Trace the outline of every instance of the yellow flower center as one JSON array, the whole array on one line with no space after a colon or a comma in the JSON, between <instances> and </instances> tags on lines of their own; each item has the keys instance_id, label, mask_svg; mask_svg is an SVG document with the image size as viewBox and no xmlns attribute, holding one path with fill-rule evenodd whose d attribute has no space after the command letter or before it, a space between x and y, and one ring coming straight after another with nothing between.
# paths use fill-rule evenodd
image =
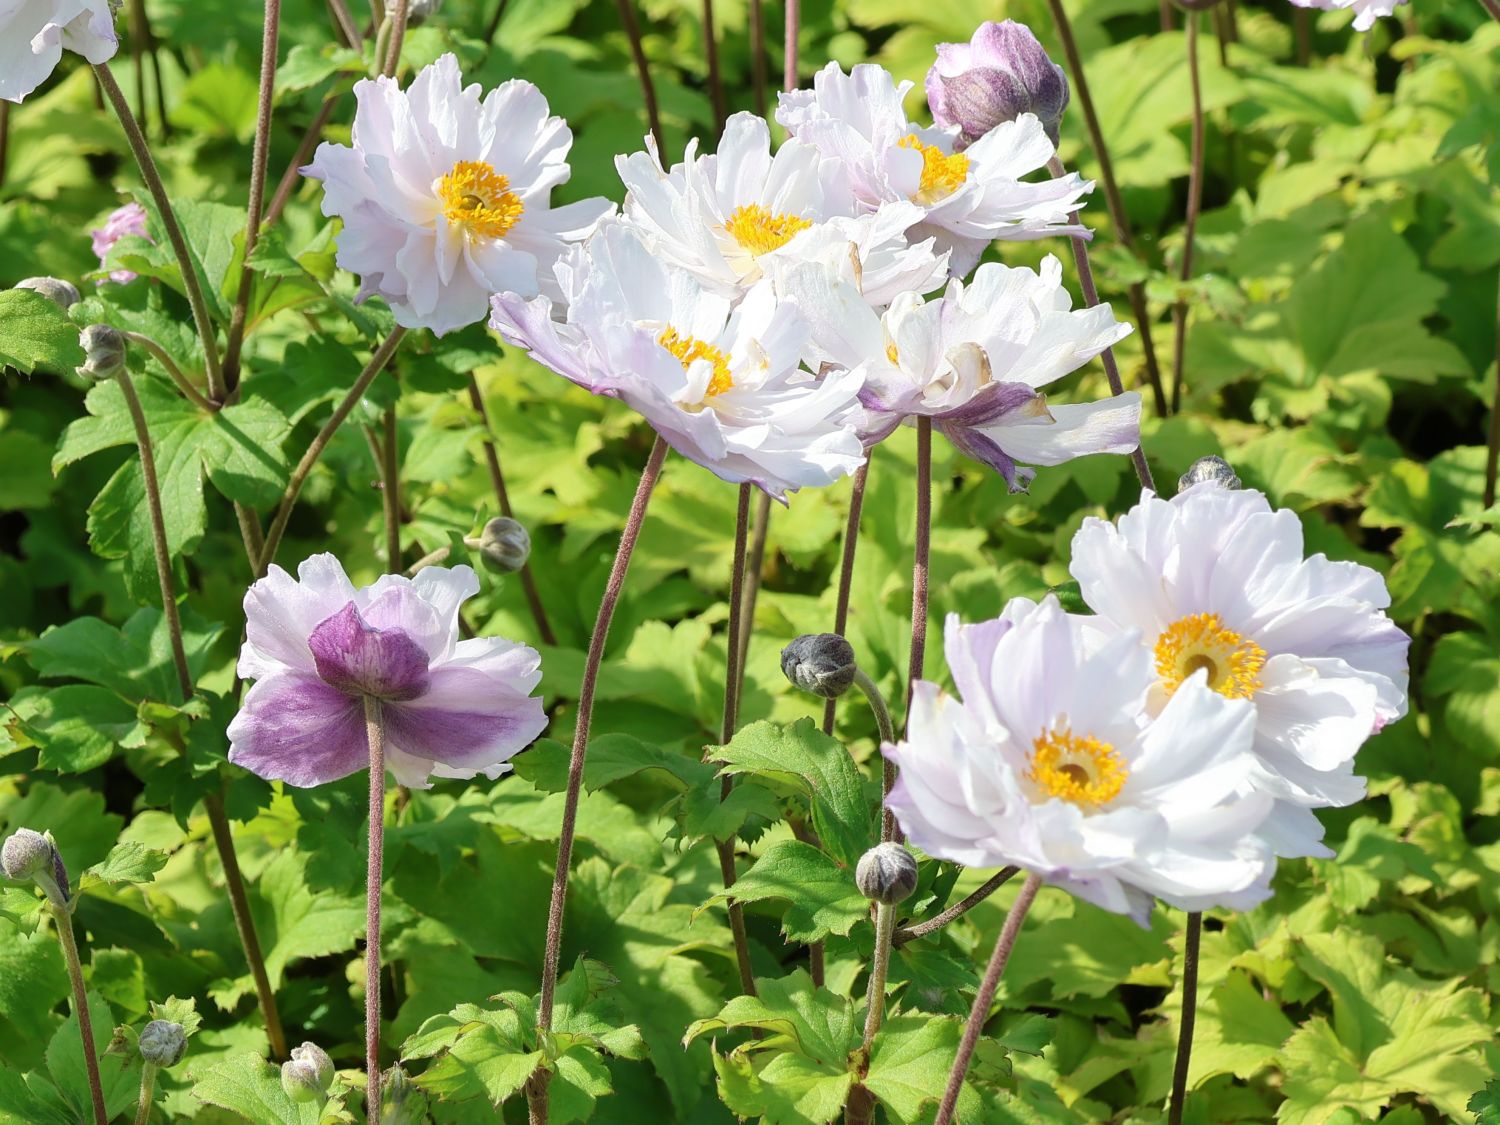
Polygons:
<instances>
[{"instance_id":1,"label":"yellow flower center","mask_svg":"<svg viewBox=\"0 0 1500 1125\"><path fill-rule=\"evenodd\" d=\"M756 203L735 208L724 228L746 250L756 256L778 249L783 246L797 234L811 226L811 221L795 215L774 213Z\"/></svg>"},{"instance_id":2,"label":"yellow flower center","mask_svg":"<svg viewBox=\"0 0 1500 1125\"><path fill-rule=\"evenodd\" d=\"M522 216L524 205L521 199L509 190L508 179L486 162L460 161L439 182L437 191L443 203L444 213L450 222L463 227L472 235L490 238L502 238L512 229Z\"/></svg>"},{"instance_id":3,"label":"yellow flower center","mask_svg":"<svg viewBox=\"0 0 1500 1125\"><path fill-rule=\"evenodd\" d=\"M729 366L728 356L719 348L693 337L680 335L675 328L668 327L659 336L657 342L680 361L685 371L697 360L705 360L712 365L713 373L704 396L710 397L728 392L734 385Z\"/></svg>"},{"instance_id":4,"label":"yellow flower center","mask_svg":"<svg viewBox=\"0 0 1500 1125\"><path fill-rule=\"evenodd\" d=\"M1252 641L1225 627L1217 613L1198 613L1178 620L1161 633L1154 648L1156 670L1168 694L1173 692L1198 669L1206 669L1208 686L1227 698L1250 698L1263 685L1258 677L1266 661L1265 651Z\"/></svg>"},{"instance_id":5,"label":"yellow flower center","mask_svg":"<svg viewBox=\"0 0 1500 1125\"><path fill-rule=\"evenodd\" d=\"M968 170L968 157L963 153L945 154L936 146L923 143L916 134L911 134L897 142L902 147L915 150L922 154L923 164L918 190L911 198L919 204L930 205L952 194L965 182Z\"/></svg>"},{"instance_id":6,"label":"yellow flower center","mask_svg":"<svg viewBox=\"0 0 1500 1125\"><path fill-rule=\"evenodd\" d=\"M888 360L893 366L899 366L899 350L895 342L887 343L885 353Z\"/></svg>"},{"instance_id":7,"label":"yellow flower center","mask_svg":"<svg viewBox=\"0 0 1500 1125\"><path fill-rule=\"evenodd\" d=\"M1119 794L1128 776L1128 768L1111 745L1092 736L1077 736L1065 727L1048 732L1035 740L1028 779L1046 794L1092 809L1106 804Z\"/></svg>"}]
</instances>

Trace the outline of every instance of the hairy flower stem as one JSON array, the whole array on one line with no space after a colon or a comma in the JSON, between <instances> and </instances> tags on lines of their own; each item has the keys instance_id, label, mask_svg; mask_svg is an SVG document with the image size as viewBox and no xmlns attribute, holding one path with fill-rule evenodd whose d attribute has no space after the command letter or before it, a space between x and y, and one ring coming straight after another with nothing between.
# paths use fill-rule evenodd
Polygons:
<instances>
[{"instance_id":1,"label":"hairy flower stem","mask_svg":"<svg viewBox=\"0 0 1500 1125\"><path fill-rule=\"evenodd\" d=\"M968 1018L934 1125L948 1125L952 1121L961 1089L1001 977L1011 954L1025 917L1041 886L1040 877L1029 873L1006 918Z\"/></svg>"},{"instance_id":2,"label":"hairy flower stem","mask_svg":"<svg viewBox=\"0 0 1500 1125\"><path fill-rule=\"evenodd\" d=\"M707 72L707 83L716 132L722 132L725 120L725 94L720 69L718 47L715 31L713 0L702 0L702 19Z\"/></svg>"},{"instance_id":3,"label":"hairy flower stem","mask_svg":"<svg viewBox=\"0 0 1500 1125\"><path fill-rule=\"evenodd\" d=\"M855 558L864 497L870 464L868 455L854 475L849 509L842 547L840 568L836 596L833 632L843 637L846 631ZM824 734L833 735L836 715L836 699L830 699L825 702L822 730Z\"/></svg>"},{"instance_id":4,"label":"hairy flower stem","mask_svg":"<svg viewBox=\"0 0 1500 1125\"><path fill-rule=\"evenodd\" d=\"M409 0L394 0L390 10L389 40L380 73L387 77L394 77L399 67L400 57L408 24Z\"/></svg>"},{"instance_id":5,"label":"hairy flower stem","mask_svg":"<svg viewBox=\"0 0 1500 1125\"><path fill-rule=\"evenodd\" d=\"M72 904L62 901L60 889L56 898L49 892L49 906L54 919L71 986L74 1010L78 1020L94 1118L96 1125L107 1125L109 1119L103 1095L95 1043L80 960L72 922Z\"/></svg>"},{"instance_id":6,"label":"hairy flower stem","mask_svg":"<svg viewBox=\"0 0 1500 1125\"><path fill-rule=\"evenodd\" d=\"M143 0L129 0L127 7L127 18L135 91L135 113L144 126L149 126L145 58L149 43L149 33L146 28L146 16Z\"/></svg>"},{"instance_id":7,"label":"hairy flower stem","mask_svg":"<svg viewBox=\"0 0 1500 1125\"><path fill-rule=\"evenodd\" d=\"M128 340L143 347L153 355L163 367L182 394L200 408L210 412L218 410L219 406L205 398L190 381L173 359L157 341L146 335L130 331L122 331L122 335Z\"/></svg>"},{"instance_id":8,"label":"hairy flower stem","mask_svg":"<svg viewBox=\"0 0 1500 1125\"><path fill-rule=\"evenodd\" d=\"M1187 1082L1196 1014L1198 968L1202 921L1202 913L1192 912L1187 915L1185 935L1183 974L1183 994L1178 1043L1174 1068L1168 1117L1169 1125L1180 1125L1184 1112Z\"/></svg>"},{"instance_id":9,"label":"hairy flower stem","mask_svg":"<svg viewBox=\"0 0 1500 1125\"><path fill-rule=\"evenodd\" d=\"M155 1080L158 1067L149 1061L143 1063L141 1075L140 1088L137 1110L134 1120L134 1125L148 1125L154 1098L154 1092Z\"/></svg>"},{"instance_id":10,"label":"hairy flower stem","mask_svg":"<svg viewBox=\"0 0 1500 1125\"><path fill-rule=\"evenodd\" d=\"M633 61L641 88L650 131L659 151L665 161L665 146L656 91L642 43L640 31L634 8L634 0L616 0L622 25L627 36Z\"/></svg>"},{"instance_id":11,"label":"hairy flower stem","mask_svg":"<svg viewBox=\"0 0 1500 1125\"><path fill-rule=\"evenodd\" d=\"M875 682L860 668L856 666L854 683L864 695L875 717L881 746L895 741L895 733L889 709L883 696ZM882 842L889 842L896 838L897 828L894 815L885 802L896 780L896 769L893 763L882 756Z\"/></svg>"},{"instance_id":12,"label":"hairy flower stem","mask_svg":"<svg viewBox=\"0 0 1500 1125\"><path fill-rule=\"evenodd\" d=\"M406 331L398 325L375 352L360 375L314 438L292 473L265 538L264 544L255 563L253 578L260 578L274 559L293 507L306 479L335 433L355 407L369 386L390 360Z\"/></svg>"},{"instance_id":13,"label":"hairy flower stem","mask_svg":"<svg viewBox=\"0 0 1500 1125\"><path fill-rule=\"evenodd\" d=\"M760 585L772 506L769 494L761 490L757 496L752 535L745 571L745 586L741 611L744 624L741 630L738 659L739 673L742 681L747 660L749 644L754 625L754 619Z\"/></svg>"},{"instance_id":14,"label":"hairy flower stem","mask_svg":"<svg viewBox=\"0 0 1500 1125\"><path fill-rule=\"evenodd\" d=\"M273 226L279 219L297 186L302 181L300 170L308 161L313 151L342 96L337 92L325 98L301 140L298 147L279 181L267 208L263 223L265 227Z\"/></svg>"},{"instance_id":15,"label":"hairy flower stem","mask_svg":"<svg viewBox=\"0 0 1500 1125\"><path fill-rule=\"evenodd\" d=\"M469 398L484 427L484 449L490 479L502 517L514 518L499 457L497 438L476 377L471 373L469 377ZM529 561L522 565L519 574L524 593L541 642L549 646L555 646L557 642L541 598Z\"/></svg>"},{"instance_id":16,"label":"hairy flower stem","mask_svg":"<svg viewBox=\"0 0 1500 1125\"><path fill-rule=\"evenodd\" d=\"M862 1045L862 1049L867 1066L872 1043L882 1024L885 1011L885 996L896 916L896 908L893 904L879 903L876 910L875 925L876 936L867 991L867 1006ZM867 1088L857 1082L851 1086L845 1109L845 1125L867 1125L874 1120L875 1098Z\"/></svg>"},{"instance_id":17,"label":"hairy flower stem","mask_svg":"<svg viewBox=\"0 0 1500 1125\"><path fill-rule=\"evenodd\" d=\"M1481 0L1481 2L1488 12L1498 21L1500 21L1500 0Z\"/></svg>"},{"instance_id":18,"label":"hairy flower stem","mask_svg":"<svg viewBox=\"0 0 1500 1125\"><path fill-rule=\"evenodd\" d=\"M567 885L597 679L611 622L623 589L630 562L645 517L647 506L668 450L665 440L657 435L638 484L607 582L590 640L579 696L548 919L538 1015L538 1030L550 1032L559 964ZM526 1092L532 1121L547 1122L549 1071L539 1070L526 1085Z\"/></svg>"},{"instance_id":19,"label":"hairy flower stem","mask_svg":"<svg viewBox=\"0 0 1500 1125\"><path fill-rule=\"evenodd\" d=\"M146 417L128 370L121 369L118 379L137 437L158 578L176 674L184 702L192 697L194 686L185 651L170 556L165 530L153 448ZM212 792L203 798L224 876L239 937L249 965L273 1054L279 1058L286 1055L285 1037L249 907L244 881L238 864L228 820L220 795Z\"/></svg>"},{"instance_id":20,"label":"hairy flower stem","mask_svg":"<svg viewBox=\"0 0 1500 1125\"><path fill-rule=\"evenodd\" d=\"M252 157L242 265L236 299L231 314L224 358L224 378L227 389L232 393L239 382L239 367L254 276L250 260L260 232L263 212L278 53L281 0L265 0L257 115Z\"/></svg>"},{"instance_id":21,"label":"hairy flower stem","mask_svg":"<svg viewBox=\"0 0 1500 1125\"><path fill-rule=\"evenodd\" d=\"M912 595L913 599L911 636L906 698L906 723L910 722L910 709L915 683L922 678L924 670L929 601L929 567L931 524L931 419L925 416L917 418L916 511Z\"/></svg>"},{"instance_id":22,"label":"hairy flower stem","mask_svg":"<svg viewBox=\"0 0 1500 1125\"><path fill-rule=\"evenodd\" d=\"M1175 23L1171 0L1159 0L1159 10L1160 28L1164 32L1174 31Z\"/></svg>"},{"instance_id":23,"label":"hairy flower stem","mask_svg":"<svg viewBox=\"0 0 1500 1125\"><path fill-rule=\"evenodd\" d=\"M177 260L184 288L204 351L206 373L210 398L221 403L226 395L215 332L191 253L166 193L165 187L140 127L129 107L107 63L91 65L100 86L115 112L134 155L146 186L152 197L170 245Z\"/></svg>"},{"instance_id":24,"label":"hairy flower stem","mask_svg":"<svg viewBox=\"0 0 1500 1125\"><path fill-rule=\"evenodd\" d=\"M1081 58L1062 0L1049 0L1055 26L1064 49L1070 83L1082 107L1091 147L1100 169L1100 179L1104 188L1107 210L1119 242L1128 252L1135 253L1134 241L1128 215L1115 176L1111 157L1088 85ZM1140 330L1147 380L1153 392L1154 405L1158 417L1167 416L1168 404L1152 336L1149 309L1144 286L1141 282L1132 282L1127 291L1134 316ZM1169 16L1169 0L1162 0L1163 7Z\"/></svg>"},{"instance_id":25,"label":"hairy flower stem","mask_svg":"<svg viewBox=\"0 0 1500 1125\"><path fill-rule=\"evenodd\" d=\"M383 411L383 435L380 444L380 474L386 541L387 572L398 574L401 570L401 507L399 477L399 431L395 405L394 402Z\"/></svg>"},{"instance_id":26,"label":"hairy flower stem","mask_svg":"<svg viewBox=\"0 0 1500 1125\"><path fill-rule=\"evenodd\" d=\"M796 89L799 84L798 52L801 21L801 9L800 0L785 0L784 57L783 88L788 91Z\"/></svg>"},{"instance_id":27,"label":"hairy flower stem","mask_svg":"<svg viewBox=\"0 0 1500 1125\"><path fill-rule=\"evenodd\" d=\"M367 694L364 698L364 713L369 755L369 784L368 827L365 1017L366 1103L368 1119L373 1123L381 1120L379 1048L380 1035L381 907L385 790L385 736L381 701Z\"/></svg>"},{"instance_id":28,"label":"hairy flower stem","mask_svg":"<svg viewBox=\"0 0 1500 1125\"><path fill-rule=\"evenodd\" d=\"M1179 411L1185 369L1187 324L1189 306L1185 289L1192 276L1194 244L1198 219L1202 201L1202 184L1204 172L1204 115L1200 80L1198 43L1201 14L1195 10L1188 10L1185 15L1187 58L1192 99L1191 160L1180 272L1179 296L1173 310L1174 342L1171 400L1172 413Z\"/></svg>"},{"instance_id":29,"label":"hairy flower stem","mask_svg":"<svg viewBox=\"0 0 1500 1125\"><path fill-rule=\"evenodd\" d=\"M345 46L357 47L362 37L345 0L327 0L332 20L339 38Z\"/></svg>"},{"instance_id":30,"label":"hairy flower stem","mask_svg":"<svg viewBox=\"0 0 1500 1125\"><path fill-rule=\"evenodd\" d=\"M1084 300L1089 307L1098 307L1101 303L1093 273L1088 248L1088 240L1080 236L1072 236L1070 240ZM1114 352L1111 346L1102 353L1102 361L1112 394L1118 397L1125 391ZM1139 444L1130 456L1142 489L1154 489L1154 481L1142 448ZM1049 161L1049 170L1054 177L1065 176L1065 167L1055 154ZM1070 222L1077 224L1081 221L1079 211L1075 210L1070 217Z\"/></svg>"},{"instance_id":31,"label":"hairy flower stem","mask_svg":"<svg viewBox=\"0 0 1500 1125\"><path fill-rule=\"evenodd\" d=\"M1488 508L1496 502L1497 470L1500 466L1500 294L1497 294L1496 341L1496 387L1492 401L1488 432L1486 462L1483 495L1483 507ZM1500 0L1496 0L1497 5L1496 16L1500 20Z\"/></svg>"},{"instance_id":32,"label":"hairy flower stem","mask_svg":"<svg viewBox=\"0 0 1500 1125\"><path fill-rule=\"evenodd\" d=\"M899 929L894 936L895 945L899 946L933 933L947 925L989 897L1021 870L1015 866L1006 866L958 903L946 909L933 918L920 924Z\"/></svg>"},{"instance_id":33,"label":"hairy flower stem","mask_svg":"<svg viewBox=\"0 0 1500 1125\"><path fill-rule=\"evenodd\" d=\"M725 698L721 743L728 744L737 729L740 691L742 680L740 635L743 624L742 611L751 484L739 485L729 605ZM742 905L731 898L728 905L728 913L735 949L737 965L743 993L752 996L757 994L750 958ZM727 893L736 882L733 836L726 840L714 841L724 887ZM721 781L720 803L727 800L733 788L734 778L726 775Z\"/></svg>"}]
</instances>

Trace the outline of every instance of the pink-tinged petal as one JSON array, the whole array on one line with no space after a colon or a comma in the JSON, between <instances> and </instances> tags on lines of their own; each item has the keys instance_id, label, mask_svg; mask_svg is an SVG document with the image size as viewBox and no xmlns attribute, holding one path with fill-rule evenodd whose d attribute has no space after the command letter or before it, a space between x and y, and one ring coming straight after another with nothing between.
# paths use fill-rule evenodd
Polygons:
<instances>
[{"instance_id":1,"label":"pink-tinged petal","mask_svg":"<svg viewBox=\"0 0 1500 1125\"><path fill-rule=\"evenodd\" d=\"M427 653L420 643L401 628L377 628L365 623L353 601L316 627L308 640L320 678L326 683L351 696L367 695L389 701L413 700L426 695L430 679Z\"/></svg>"},{"instance_id":2,"label":"pink-tinged petal","mask_svg":"<svg viewBox=\"0 0 1500 1125\"><path fill-rule=\"evenodd\" d=\"M432 670L429 690L420 698L409 702L389 704L383 708L388 741L406 754L449 767L455 776L471 777L478 772L497 777L504 762L531 744L544 730L548 721L541 700L475 669L446 665Z\"/></svg>"},{"instance_id":3,"label":"pink-tinged petal","mask_svg":"<svg viewBox=\"0 0 1500 1125\"><path fill-rule=\"evenodd\" d=\"M1056 465L1080 456L1101 453L1128 454L1139 445L1141 402L1139 394L1132 391L1112 398L1087 403L1047 406L1054 420L1054 425L1007 425L1005 419L991 427L982 427L979 432L994 441L1006 454L1023 463L1046 466Z\"/></svg>"},{"instance_id":4,"label":"pink-tinged petal","mask_svg":"<svg viewBox=\"0 0 1500 1125\"><path fill-rule=\"evenodd\" d=\"M230 741L229 760L261 777L305 788L335 781L366 767L368 755L362 703L308 673L290 672L270 676L252 685L227 733Z\"/></svg>"},{"instance_id":5,"label":"pink-tinged petal","mask_svg":"<svg viewBox=\"0 0 1500 1125\"><path fill-rule=\"evenodd\" d=\"M335 556L326 553L310 557L299 566L296 580L279 566L271 565L266 576L254 583L245 596L246 636L237 671L243 679L258 679L282 670L298 670L313 673L316 669L307 641L314 629L355 597L355 589Z\"/></svg>"}]
</instances>

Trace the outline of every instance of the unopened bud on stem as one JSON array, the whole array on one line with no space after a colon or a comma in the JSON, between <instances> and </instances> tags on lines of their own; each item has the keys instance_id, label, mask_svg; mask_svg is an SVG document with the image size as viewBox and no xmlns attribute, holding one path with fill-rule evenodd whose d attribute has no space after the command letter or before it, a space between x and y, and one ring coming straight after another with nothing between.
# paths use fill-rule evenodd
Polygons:
<instances>
[{"instance_id":1,"label":"unopened bud on stem","mask_svg":"<svg viewBox=\"0 0 1500 1125\"><path fill-rule=\"evenodd\" d=\"M152 1020L142 1031L138 1041L138 1047L143 1061L164 1068L173 1066L181 1060L186 1050L187 1038L185 1030L181 1024L165 1020Z\"/></svg>"},{"instance_id":2,"label":"unopened bud on stem","mask_svg":"<svg viewBox=\"0 0 1500 1125\"><path fill-rule=\"evenodd\" d=\"M69 282L51 277L31 277L21 280L13 288L33 291L51 300L65 311L81 300L80 291Z\"/></svg>"},{"instance_id":3,"label":"unopened bud on stem","mask_svg":"<svg viewBox=\"0 0 1500 1125\"><path fill-rule=\"evenodd\" d=\"M295 1103L322 1105L326 1100L335 1078L335 1067L329 1055L318 1046L310 1042L304 1042L301 1046L291 1049L289 1060L281 1065L281 1081L284 1092Z\"/></svg>"},{"instance_id":4,"label":"unopened bud on stem","mask_svg":"<svg viewBox=\"0 0 1500 1125\"><path fill-rule=\"evenodd\" d=\"M482 562L490 569L498 573L512 573L520 571L527 564L531 547L530 535L524 525L509 517L496 517L487 522L478 541L478 549Z\"/></svg>"},{"instance_id":5,"label":"unopened bud on stem","mask_svg":"<svg viewBox=\"0 0 1500 1125\"><path fill-rule=\"evenodd\" d=\"M978 27L968 44L939 43L936 62L927 73L925 88L933 119L940 127L959 127L960 133L956 147L963 149L1000 125L1028 112L1037 116L1054 145L1058 142L1058 127L1070 97L1066 73L1050 59L1033 33L1024 25L1008 20L1001 22L988 21Z\"/></svg>"},{"instance_id":6,"label":"unopened bud on stem","mask_svg":"<svg viewBox=\"0 0 1500 1125\"><path fill-rule=\"evenodd\" d=\"M847 640L836 633L801 635L782 650L781 665L784 675L798 688L824 698L836 698L844 694L855 681L857 666L854 650Z\"/></svg>"},{"instance_id":7,"label":"unopened bud on stem","mask_svg":"<svg viewBox=\"0 0 1500 1125\"><path fill-rule=\"evenodd\" d=\"M126 345L124 337L117 329L105 324L93 324L86 327L81 334L80 343L85 353L85 363L76 370L84 377L102 381L116 377L124 368Z\"/></svg>"},{"instance_id":8,"label":"unopened bud on stem","mask_svg":"<svg viewBox=\"0 0 1500 1125\"><path fill-rule=\"evenodd\" d=\"M56 905L65 905L71 895L68 874L50 833L38 833L23 826L8 838L0 849L0 867L8 878L17 881L35 881Z\"/></svg>"},{"instance_id":9,"label":"unopened bud on stem","mask_svg":"<svg viewBox=\"0 0 1500 1125\"><path fill-rule=\"evenodd\" d=\"M904 901L914 892L918 879L917 861L903 845L886 841L866 851L856 866L855 879L857 887L866 898L885 905L893 905Z\"/></svg>"},{"instance_id":10,"label":"unopened bud on stem","mask_svg":"<svg viewBox=\"0 0 1500 1125\"><path fill-rule=\"evenodd\" d=\"M1211 481L1227 489L1235 490L1242 488L1242 482L1227 461L1216 455L1207 455L1196 460L1180 478L1178 484L1179 492L1203 482Z\"/></svg>"}]
</instances>

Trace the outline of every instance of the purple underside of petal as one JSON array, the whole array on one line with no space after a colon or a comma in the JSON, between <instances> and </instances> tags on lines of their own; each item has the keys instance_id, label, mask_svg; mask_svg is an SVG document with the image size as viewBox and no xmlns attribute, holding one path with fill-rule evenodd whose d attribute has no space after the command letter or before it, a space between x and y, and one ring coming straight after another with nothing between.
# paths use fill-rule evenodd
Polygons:
<instances>
[{"instance_id":1,"label":"purple underside of petal","mask_svg":"<svg viewBox=\"0 0 1500 1125\"><path fill-rule=\"evenodd\" d=\"M1043 396L1029 385L1013 382L997 382L984 386L964 404L942 414L940 420L950 425L962 427L971 427L994 424L1006 415L1030 406L1034 414L1045 413L1044 402L1038 402Z\"/></svg>"},{"instance_id":2,"label":"purple underside of petal","mask_svg":"<svg viewBox=\"0 0 1500 1125\"><path fill-rule=\"evenodd\" d=\"M534 740L545 725L545 715L540 698L523 698L504 710L484 711L456 710L410 703L388 705L383 710L388 738L408 754L461 769L478 769L503 762Z\"/></svg>"},{"instance_id":3,"label":"purple underside of petal","mask_svg":"<svg viewBox=\"0 0 1500 1125\"><path fill-rule=\"evenodd\" d=\"M369 762L362 703L309 673L291 672L262 679L252 688L240 713L229 727L231 761L267 780L280 780L297 787L309 787L337 780L360 770Z\"/></svg>"},{"instance_id":4,"label":"purple underside of petal","mask_svg":"<svg viewBox=\"0 0 1500 1125\"><path fill-rule=\"evenodd\" d=\"M403 629L392 627L381 629L368 626L351 600L343 609L318 624L308 641L320 677L329 685L351 695L371 695L387 701L414 700L426 691L430 680L427 651Z\"/></svg>"},{"instance_id":5,"label":"purple underside of petal","mask_svg":"<svg viewBox=\"0 0 1500 1125\"><path fill-rule=\"evenodd\" d=\"M979 431L960 425L948 425L939 421L937 426L962 453L1000 473L1005 480L1011 492L1024 492L1035 475L1034 471L1019 469L1015 461L990 438Z\"/></svg>"}]
</instances>

